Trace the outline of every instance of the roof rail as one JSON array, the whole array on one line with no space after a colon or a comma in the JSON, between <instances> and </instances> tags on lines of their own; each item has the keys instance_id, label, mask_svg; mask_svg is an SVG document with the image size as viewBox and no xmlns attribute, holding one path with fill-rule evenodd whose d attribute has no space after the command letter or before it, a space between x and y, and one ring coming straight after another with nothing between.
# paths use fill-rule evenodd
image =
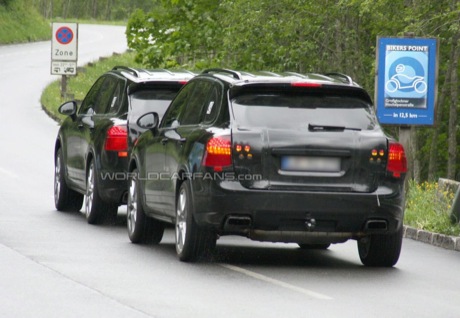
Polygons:
<instances>
[{"instance_id":1,"label":"roof rail","mask_svg":"<svg viewBox=\"0 0 460 318\"><path fill-rule=\"evenodd\" d=\"M271 76L277 77L281 77L281 75L277 73L269 71L260 71L261 74L265 74Z\"/></svg>"},{"instance_id":2,"label":"roof rail","mask_svg":"<svg viewBox=\"0 0 460 318\"><path fill-rule=\"evenodd\" d=\"M345 83L352 85L354 85L354 83L351 77L347 75L341 73L331 72L333 73L328 73L324 74L324 75L337 78L338 79Z\"/></svg>"},{"instance_id":3,"label":"roof rail","mask_svg":"<svg viewBox=\"0 0 460 318\"><path fill-rule=\"evenodd\" d=\"M297 73L295 72L288 71L283 73L285 74L298 77L305 79L308 79L309 77L308 75L304 74Z\"/></svg>"},{"instance_id":4,"label":"roof rail","mask_svg":"<svg viewBox=\"0 0 460 318\"><path fill-rule=\"evenodd\" d=\"M133 68L124 66L116 66L111 70L123 70L129 72L133 75L137 77L140 77L140 75L139 71Z\"/></svg>"},{"instance_id":5,"label":"roof rail","mask_svg":"<svg viewBox=\"0 0 460 318\"><path fill-rule=\"evenodd\" d=\"M176 71L181 72L183 72L191 75L195 75L197 74L189 70L183 69L179 69Z\"/></svg>"},{"instance_id":6,"label":"roof rail","mask_svg":"<svg viewBox=\"0 0 460 318\"><path fill-rule=\"evenodd\" d=\"M158 68L159 69L154 69L146 70L144 71L151 72L164 72L170 74L168 75L173 75L175 74L170 71L166 69Z\"/></svg>"},{"instance_id":7,"label":"roof rail","mask_svg":"<svg viewBox=\"0 0 460 318\"><path fill-rule=\"evenodd\" d=\"M210 68L212 69L207 69L202 72L202 74L219 73L225 73L229 74L233 76L233 78L240 80L242 79L241 74L238 72L227 69L215 68Z\"/></svg>"},{"instance_id":8,"label":"roof rail","mask_svg":"<svg viewBox=\"0 0 460 318\"><path fill-rule=\"evenodd\" d=\"M246 72L247 71L243 71L239 73L242 75L253 77L255 77L257 76L252 73Z\"/></svg>"}]
</instances>

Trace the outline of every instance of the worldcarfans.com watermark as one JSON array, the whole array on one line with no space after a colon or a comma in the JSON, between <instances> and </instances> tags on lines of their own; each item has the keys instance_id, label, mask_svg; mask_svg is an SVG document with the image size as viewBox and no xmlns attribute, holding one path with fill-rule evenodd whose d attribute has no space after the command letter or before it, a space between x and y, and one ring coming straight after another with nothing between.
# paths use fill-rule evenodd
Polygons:
<instances>
[{"instance_id":1,"label":"worldcarfans.com watermark","mask_svg":"<svg viewBox=\"0 0 460 318\"><path fill-rule=\"evenodd\" d=\"M214 173L206 172L184 173L173 173L163 172L159 173L155 172L150 172L143 176L136 172L101 172L101 179L104 181L126 181L136 177L137 180L148 181L164 181L178 179L188 179L195 180L199 179L203 180L226 181L258 181L262 180L262 175L258 174L237 174L234 172L228 172Z\"/></svg>"}]
</instances>

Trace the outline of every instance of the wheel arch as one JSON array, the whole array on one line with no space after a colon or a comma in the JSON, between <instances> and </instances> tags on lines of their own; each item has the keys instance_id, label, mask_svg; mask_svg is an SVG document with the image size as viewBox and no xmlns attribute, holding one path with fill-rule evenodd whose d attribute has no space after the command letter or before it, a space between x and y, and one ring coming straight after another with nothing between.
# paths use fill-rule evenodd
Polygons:
<instances>
[{"instance_id":1,"label":"wheel arch","mask_svg":"<svg viewBox=\"0 0 460 318\"><path fill-rule=\"evenodd\" d=\"M185 167L181 167L178 172L177 175L178 176L175 187L175 195L176 201L179 194L179 191L182 184L183 183L188 180L191 181L190 174ZM193 187L192 182L189 182L190 188L190 190L193 194Z\"/></svg>"},{"instance_id":2,"label":"wheel arch","mask_svg":"<svg viewBox=\"0 0 460 318\"><path fill-rule=\"evenodd\" d=\"M62 148L62 144L60 138L57 138L55 143L54 152L54 161L56 164L56 159L58 151L58 150Z\"/></svg>"},{"instance_id":3,"label":"wheel arch","mask_svg":"<svg viewBox=\"0 0 460 318\"><path fill-rule=\"evenodd\" d=\"M93 161L95 157L92 151L90 151L87 155L85 163L85 169L87 175L88 173L89 165L91 161Z\"/></svg>"},{"instance_id":4,"label":"wheel arch","mask_svg":"<svg viewBox=\"0 0 460 318\"><path fill-rule=\"evenodd\" d=\"M138 169L139 166L137 162L137 160L134 156L134 158L130 159L128 166L128 172L132 172L134 169Z\"/></svg>"}]
</instances>

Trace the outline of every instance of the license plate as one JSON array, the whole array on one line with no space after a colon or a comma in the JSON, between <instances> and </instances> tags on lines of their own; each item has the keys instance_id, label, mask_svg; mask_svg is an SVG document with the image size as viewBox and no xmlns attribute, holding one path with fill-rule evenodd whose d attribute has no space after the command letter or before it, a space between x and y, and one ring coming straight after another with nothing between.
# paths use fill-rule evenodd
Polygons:
<instances>
[{"instance_id":1,"label":"license plate","mask_svg":"<svg viewBox=\"0 0 460 318\"><path fill-rule=\"evenodd\" d=\"M283 156L281 159L281 169L289 171L301 171L324 172L339 172L341 167L340 166L340 158L334 157L318 157L296 156Z\"/></svg>"}]
</instances>

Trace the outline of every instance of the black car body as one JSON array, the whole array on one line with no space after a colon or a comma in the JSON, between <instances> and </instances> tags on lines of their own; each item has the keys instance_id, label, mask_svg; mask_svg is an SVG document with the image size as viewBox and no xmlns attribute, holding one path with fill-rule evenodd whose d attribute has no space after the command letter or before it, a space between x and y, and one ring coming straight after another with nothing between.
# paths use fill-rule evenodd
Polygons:
<instances>
[{"instance_id":1,"label":"black car body","mask_svg":"<svg viewBox=\"0 0 460 318\"><path fill-rule=\"evenodd\" d=\"M119 66L101 76L90 89L77 112L77 104L74 100L61 105L59 112L68 116L60 127L55 145L55 183L54 192L56 209L61 210L80 210L85 196L85 213L89 223L100 223L115 216L119 205L126 203L128 186L127 172L129 156L132 146L144 129L138 127L136 123L139 117L145 113L155 111L161 116L182 86L194 75L188 72L173 72L165 70L143 70Z\"/></svg>"},{"instance_id":2,"label":"black car body","mask_svg":"<svg viewBox=\"0 0 460 318\"><path fill-rule=\"evenodd\" d=\"M369 95L348 77L340 74L317 75L259 73L258 75L227 70L211 69L194 78L181 90L159 123L157 114L147 114L139 120L139 125L151 129L142 134L133 150L130 166L131 177L128 210L128 229L131 240L136 243L148 238L159 243L163 231L162 222L176 223L176 249L181 261L193 260L214 247L217 238L222 235L233 234L246 236L253 240L298 243L301 248L326 248L332 243L340 243L352 239L357 240L360 257L365 265L392 266L397 262L401 248L404 210L404 181L407 164L403 147L385 134L377 121Z\"/></svg>"}]
</instances>

